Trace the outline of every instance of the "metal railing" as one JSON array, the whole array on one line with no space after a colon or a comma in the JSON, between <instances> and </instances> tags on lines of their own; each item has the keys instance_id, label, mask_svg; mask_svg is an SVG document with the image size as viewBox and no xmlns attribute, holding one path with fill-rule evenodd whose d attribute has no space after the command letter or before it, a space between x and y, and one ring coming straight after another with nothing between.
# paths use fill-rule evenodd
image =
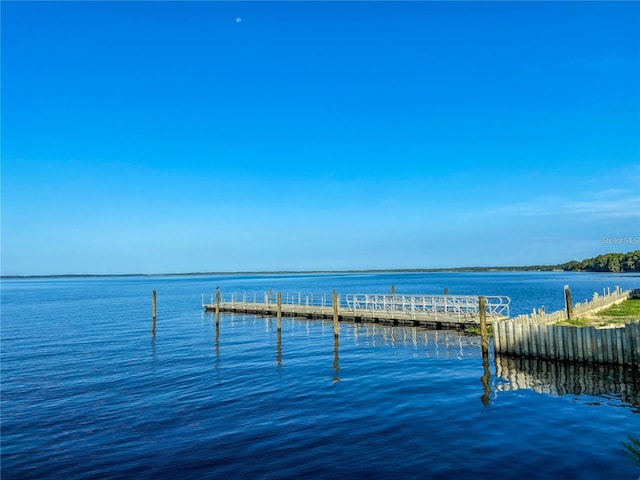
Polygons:
<instances>
[{"instance_id":1,"label":"metal railing","mask_svg":"<svg viewBox=\"0 0 640 480\"><path fill-rule=\"evenodd\" d=\"M477 315L479 311L479 296L443 295L412 295L364 294L350 294L345 296L347 307L352 310L381 311L398 311L408 313L440 313L462 315ZM486 296L486 311L488 315L509 316L510 298L505 296Z\"/></svg>"},{"instance_id":2,"label":"metal railing","mask_svg":"<svg viewBox=\"0 0 640 480\"><path fill-rule=\"evenodd\" d=\"M337 296L340 308L354 311L361 310L372 312L392 312L467 315L479 315L479 297L467 295L400 295L378 294L347 294ZM331 307L332 303L330 294L307 294L282 292L282 305L290 305ZM221 302L234 304L239 303L259 303L267 305L274 304L276 300L268 293L234 293L221 295ZM491 316L509 316L510 297L505 296L486 296L486 313ZM214 295L211 295L211 303L214 303Z\"/></svg>"},{"instance_id":3,"label":"metal railing","mask_svg":"<svg viewBox=\"0 0 640 480\"><path fill-rule=\"evenodd\" d=\"M273 305L276 303L276 291L270 292L242 292L220 293L220 302L233 304L240 303L247 303ZM282 305L288 305L311 306L331 306L332 294L322 294L292 293L282 292ZM206 295L202 293L202 305L215 303L215 293Z\"/></svg>"}]
</instances>

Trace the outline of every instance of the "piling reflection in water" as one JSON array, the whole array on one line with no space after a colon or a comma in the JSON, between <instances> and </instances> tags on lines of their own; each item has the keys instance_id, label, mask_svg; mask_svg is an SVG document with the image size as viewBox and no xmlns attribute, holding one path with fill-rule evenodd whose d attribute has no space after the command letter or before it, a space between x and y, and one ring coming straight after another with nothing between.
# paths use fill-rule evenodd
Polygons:
<instances>
[{"instance_id":1,"label":"piling reflection in water","mask_svg":"<svg viewBox=\"0 0 640 480\"><path fill-rule=\"evenodd\" d=\"M491 377L491 373L489 365L489 355L488 351L483 348L482 350L483 368L483 374L481 378L481 381L483 385L483 394L481 397L481 401L484 406L489 406L490 402L491 390L490 383Z\"/></svg>"},{"instance_id":2,"label":"piling reflection in water","mask_svg":"<svg viewBox=\"0 0 640 480\"><path fill-rule=\"evenodd\" d=\"M219 321L217 321L216 320L215 335L215 355L216 361L215 366L217 370L219 368L220 352L220 345L219 341L220 333L220 328ZM217 314L216 319L218 320L219 316Z\"/></svg>"},{"instance_id":3,"label":"piling reflection in water","mask_svg":"<svg viewBox=\"0 0 640 480\"><path fill-rule=\"evenodd\" d=\"M276 362L278 367L282 367L282 332L280 328L279 327L277 331L276 352Z\"/></svg>"},{"instance_id":4,"label":"piling reflection in water","mask_svg":"<svg viewBox=\"0 0 640 480\"><path fill-rule=\"evenodd\" d=\"M610 398L614 396L619 398L623 402L629 404L634 412L640 413L640 381L637 367L632 368L609 364L593 364L510 357L497 354L495 358L496 370L496 376L508 380L508 383L496 385L496 391L512 391L520 389L528 389L540 393L555 395L589 395Z\"/></svg>"},{"instance_id":5,"label":"piling reflection in water","mask_svg":"<svg viewBox=\"0 0 640 480\"><path fill-rule=\"evenodd\" d=\"M469 336L457 330L428 330L420 327L394 326L365 323L347 323L345 326L347 335L343 335L343 341L359 346L412 346L416 348L428 347L423 350L424 357L433 357L461 358L470 353L465 351L466 347L481 347L481 339L477 336ZM293 336L310 336L314 330L312 326L319 325L322 336L333 336L333 324L331 320L312 320L308 321L298 318L283 317L283 321L288 322L281 327ZM244 328L248 324L254 325L267 332L276 331L276 327L269 317L262 317L250 314L232 314L225 318L226 329L233 333L239 323Z\"/></svg>"},{"instance_id":6,"label":"piling reflection in water","mask_svg":"<svg viewBox=\"0 0 640 480\"><path fill-rule=\"evenodd\" d=\"M340 381L339 374L339 338L338 336L334 336L334 351L333 368L334 372L333 381L338 382Z\"/></svg>"},{"instance_id":7,"label":"piling reflection in water","mask_svg":"<svg viewBox=\"0 0 640 480\"><path fill-rule=\"evenodd\" d=\"M410 347L419 352L419 356L425 358L442 358L461 359L470 355L476 356L481 345L481 337L465 335L461 332L453 330L426 330L422 328L361 323L345 325L347 329L342 336L343 343L348 348L356 347L360 348L389 346L394 347L399 346ZM247 326L253 326L260 334L273 333L276 337L276 364L278 368L283 367L282 340L282 330L293 337L310 337L318 334L318 329L312 326L319 327L321 337L329 337L333 336L333 370L332 381L341 382L339 360L340 336L336 335L333 322L329 320L321 320L307 321L285 317L287 323L278 325L269 318L248 314L232 314L225 317L225 329L231 333L240 328L245 330ZM487 350L481 349L483 373L481 377L482 389L481 401L485 406L489 406L492 392L491 381L490 357ZM220 317L218 313L215 317L215 343L216 369L219 365L220 355ZM330 342L327 338L327 343L323 340L318 340L329 348ZM292 337L290 342L297 342Z\"/></svg>"}]
</instances>

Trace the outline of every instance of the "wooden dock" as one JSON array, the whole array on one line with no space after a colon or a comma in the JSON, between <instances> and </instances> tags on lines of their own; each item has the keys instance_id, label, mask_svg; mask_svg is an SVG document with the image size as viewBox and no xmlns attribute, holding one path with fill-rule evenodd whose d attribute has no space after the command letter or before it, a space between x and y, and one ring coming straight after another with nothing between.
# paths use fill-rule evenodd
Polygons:
<instances>
[{"instance_id":1,"label":"wooden dock","mask_svg":"<svg viewBox=\"0 0 640 480\"><path fill-rule=\"evenodd\" d=\"M278 330L281 330L281 316L315 319L333 319L334 335L339 336L339 321L418 327L439 330L464 329L468 327L479 327L482 340L483 359L488 360L488 324L493 326L493 345L496 354L545 360L554 360L585 363L632 365L640 365L640 320L613 328L582 327L558 325L560 320L573 318L640 295L640 289L623 291L618 287L601 295L594 294L593 300L573 305L569 286L564 287L566 309L549 314L542 309L534 310L531 315L519 315L513 319L509 317L510 298L503 296L463 296L447 295L447 288L444 295L396 295L393 285L390 294L350 294L341 296L334 290L332 295L283 294L277 291L275 302L272 289L267 293L236 293L223 295L217 290L208 304L202 296L202 306L206 311L215 312L217 321L221 312L274 316L278 317Z\"/></svg>"},{"instance_id":2,"label":"wooden dock","mask_svg":"<svg viewBox=\"0 0 640 480\"><path fill-rule=\"evenodd\" d=\"M436 295L392 295L351 294L338 297L338 321L361 322L422 327L433 329L463 329L468 326L480 327L479 297L471 296ZM217 301L204 302L204 294L202 305L206 311L219 312L245 313L269 316L278 316L278 303L272 301L272 295L266 294L259 296L255 294L229 294L216 296ZM329 319L334 317L333 301L325 295L315 296L296 294L287 294L281 298L280 315L313 319ZM507 318L510 301L508 297L487 296L486 317L488 324L493 320Z\"/></svg>"}]
</instances>

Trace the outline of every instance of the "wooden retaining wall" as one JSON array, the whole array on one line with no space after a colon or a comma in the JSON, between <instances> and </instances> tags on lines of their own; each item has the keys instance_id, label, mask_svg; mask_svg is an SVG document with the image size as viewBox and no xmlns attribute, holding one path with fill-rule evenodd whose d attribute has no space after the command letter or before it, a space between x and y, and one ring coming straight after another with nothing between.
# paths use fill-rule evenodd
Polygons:
<instances>
[{"instance_id":1,"label":"wooden retaining wall","mask_svg":"<svg viewBox=\"0 0 640 480\"><path fill-rule=\"evenodd\" d=\"M585 300L584 302L573 305L571 311L573 318L589 313L594 313L626 300L640 294L640 290L630 290L622 291L619 287L615 287L614 291L602 296L595 292L591 300ZM567 319L568 315L566 310L562 310L550 313L546 313L543 309L536 310L534 309L531 314L525 314L514 317L510 320L514 322L523 322L527 323L533 320L537 323L542 324L552 324Z\"/></svg>"},{"instance_id":2,"label":"wooden retaining wall","mask_svg":"<svg viewBox=\"0 0 640 480\"><path fill-rule=\"evenodd\" d=\"M579 327L540 323L532 318L528 321L521 319L516 322L509 320L493 322L494 345L496 354L506 354L545 359L634 365L640 364L640 322L636 321L622 327L612 328Z\"/></svg>"},{"instance_id":3,"label":"wooden retaining wall","mask_svg":"<svg viewBox=\"0 0 640 480\"><path fill-rule=\"evenodd\" d=\"M630 298L632 290L623 291L621 288L616 286L613 292L609 291L606 294L603 290L603 295L599 295L597 292L593 294L592 300L588 300L584 302L576 304L573 308L573 312L574 316L579 316L586 313L596 313L596 312L607 308L612 305L620 303Z\"/></svg>"},{"instance_id":4,"label":"wooden retaining wall","mask_svg":"<svg viewBox=\"0 0 640 480\"><path fill-rule=\"evenodd\" d=\"M593 326L585 327L558 325L558 322L597 311L636 296L639 291L631 290L623 291L618 287L602 296L595 293L592 300L577 304L566 309L548 314L542 310L534 311L528 315L520 315L510 319L493 321L494 346L496 354L502 354L541 359L624 365L640 365L640 323L636 321L622 326L599 328ZM569 289L565 285L565 295ZM570 298L570 291L566 298Z\"/></svg>"}]
</instances>

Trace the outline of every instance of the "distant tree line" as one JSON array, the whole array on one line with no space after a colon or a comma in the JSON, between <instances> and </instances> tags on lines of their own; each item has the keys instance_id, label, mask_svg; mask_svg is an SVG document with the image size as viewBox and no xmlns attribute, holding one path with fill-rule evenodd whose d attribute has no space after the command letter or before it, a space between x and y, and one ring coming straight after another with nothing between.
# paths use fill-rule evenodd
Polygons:
<instances>
[{"instance_id":1,"label":"distant tree line","mask_svg":"<svg viewBox=\"0 0 640 480\"><path fill-rule=\"evenodd\" d=\"M628 253L610 253L598 255L598 256L580 261L571 261L558 266L564 270L569 271L609 272L617 273L622 272L640 272L640 250L636 250Z\"/></svg>"}]
</instances>

